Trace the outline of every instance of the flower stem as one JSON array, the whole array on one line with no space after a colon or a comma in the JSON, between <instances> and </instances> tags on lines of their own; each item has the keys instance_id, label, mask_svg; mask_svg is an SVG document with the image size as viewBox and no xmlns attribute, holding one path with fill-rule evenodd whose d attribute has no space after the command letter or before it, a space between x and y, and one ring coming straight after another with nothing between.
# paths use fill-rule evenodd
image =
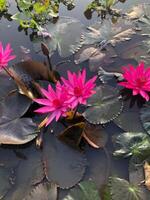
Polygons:
<instances>
[{"instance_id":1,"label":"flower stem","mask_svg":"<svg viewBox=\"0 0 150 200\"><path fill-rule=\"evenodd\" d=\"M4 71L14 80L14 78L10 72L7 68L3 67Z\"/></svg>"}]
</instances>

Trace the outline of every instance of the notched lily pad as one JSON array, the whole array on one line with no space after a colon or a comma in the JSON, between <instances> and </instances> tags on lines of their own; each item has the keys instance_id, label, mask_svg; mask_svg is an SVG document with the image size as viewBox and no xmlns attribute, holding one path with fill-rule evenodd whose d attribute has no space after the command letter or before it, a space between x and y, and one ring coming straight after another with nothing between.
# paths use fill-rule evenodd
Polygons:
<instances>
[{"instance_id":1,"label":"notched lily pad","mask_svg":"<svg viewBox=\"0 0 150 200\"><path fill-rule=\"evenodd\" d=\"M115 141L116 143L116 149L114 153L115 156L122 156L127 157L133 155L140 156L138 157L142 156L143 158L149 154L150 148L150 138L147 134L134 132L125 132L127 133L123 133L118 136L117 137Z\"/></svg>"},{"instance_id":2,"label":"notched lily pad","mask_svg":"<svg viewBox=\"0 0 150 200\"><path fill-rule=\"evenodd\" d=\"M82 179L85 172L86 162L85 158L83 154L73 149L62 143L55 137L49 133L49 135L47 135L47 138L44 143L44 150L43 161L45 168L45 173L48 180L53 182L62 188L68 188L73 186L79 182Z\"/></svg>"},{"instance_id":3,"label":"notched lily pad","mask_svg":"<svg viewBox=\"0 0 150 200\"><path fill-rule=\"evenodd\" d=\"M46 200L56 200L57 198L57 186L55 184L47 182L39 184L36 186L35 187L28 196L23 199L24 200L43 200L41 199Z\"/></svg>"},{"instance_id":4,"label":"notched lily pad","mask_svg":"<svg viewBox=\"0 0 150 200\"><path fill-rule=\"evenodd\" d=\"M64 200L99 200L101 199L99 193L99 192L96 186L93 181L88 180L90 181L86 181L80 182L76 188L72 189L71 190L67 196L62 199Z\"/></svg>"},{"instance_id":5,"label":"notched lily pad","mask_svg":"<svg viewBox=\"0 0 150 200\"><path fill-rule=\"evenodd\" d=\"M127 181L123 179L115 177L111 177L110 179L110 183L109 183L111 195L112 200L122 200L120 199L127 200L141 200L141 193L140 188L139 188L136 186L132 185Z\"/></svg>"},{"instance_id":6,"label":"notched lily pad","mask_svg":"<svg viewBox=\"0 0 150 200\"><path fill-rule=\"evenodd\" d=\"M83 114L86 120L94 124L103 124L108 122L116 118L121 112L123 108L123 104L121 100L121 98L117 90L117 89L114 88L110 86L100 86L96 88L96 94L93 95L88 101L87 106L89 106Z\"/></svg>"}]
</instances>

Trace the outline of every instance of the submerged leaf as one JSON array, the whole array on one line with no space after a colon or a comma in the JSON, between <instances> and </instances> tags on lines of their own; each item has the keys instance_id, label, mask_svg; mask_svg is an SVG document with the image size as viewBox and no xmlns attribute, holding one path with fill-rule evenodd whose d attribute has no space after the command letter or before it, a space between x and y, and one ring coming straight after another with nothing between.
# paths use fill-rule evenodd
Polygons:
<instances>
[{"instance_id":1,"label":"submerged leaf","mask_svg":"<svg viewBox=\"0 0 150 200\"><path fill-rule=\"evenodd\" d=\"M77 148L79 148L80 143L82 138L83 132L84 126L85 128L85 123L83 122L75 124L71 126L70 126L67 128L61 133L58 136L59 139L72 147Z\"/></svg>"},{"instance_id":2,"label":"submerged leaf","mask_svg":"<svg viewBox=\"0 0 150 200\"><path fill-rule=\"evenodd\" d=\"M86 124L86 127L85 127L83 136L85 139L92 147L97 148L103 148L105 145L107 141L107 135L103 127L99 125L99 126L88 124Z\"/></svg>"},{"instance_id":3,"label":"submerged leaf","mask_svg":"<svg viewBox=\"0 0 150 200\"><path fill-rule=\"evenodd\" d=\"M89 106L83 114L86 120L94 124L103 124L108 122L114 119L121 113L122 109L122 102L118 92L117 89L114 88L109 86L100 86L96 88L96 94L94 94L90 99L89 97L88 103L87 105Z\"/></svg>"},{"instance_id":4,"label":"submerged leaf","mask_svg":"<svg viewBox=\"0 0 150 200\"><path fill-rule=\"evenodd\" d=\"M67 196L62 199L64 200L100 200L100 198L98 190L96 187L97 186L93 183L95 182L89 181L82 181L84 182L80 182L77 188L71 189L71 190Z\"/></svg>"}]
</instances>

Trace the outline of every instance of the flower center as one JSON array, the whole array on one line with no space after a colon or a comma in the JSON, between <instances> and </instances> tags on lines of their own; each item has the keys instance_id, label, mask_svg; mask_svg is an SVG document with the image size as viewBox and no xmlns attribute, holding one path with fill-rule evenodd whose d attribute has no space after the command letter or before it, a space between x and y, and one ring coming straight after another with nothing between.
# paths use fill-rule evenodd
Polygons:
<instances>
[{"instance_id":1,"label":"flower center","mask_svg":"<svg viewBox=\"0 0 150 200\"><path fill-rule=\"evenodd\" d=\"M54 99L53 101L53 105L55 108L59 108L61 105L61 103L59 99Z\"/></svg>"},{"instance_id":2,"label":"flower center","mask_svg":"<svg viewBox=\"0 0 150 200\"><path fill-rule=\"evenodd\" d=\"M77 96L81 96L82 94L82 90L80 89L82 88L76 87L74 89L74 94Z\"/></svg>"},{"instance_id":3,"label":"flower center","mask_svg":"<svg viewBox=\"0 0 150 200\"><path fill-rule=\"evenodd\" d=\"M147 81L148 80L144 77L141 77L136 80L137 84L139 87L144 85Z\"/></svg>"}]
</instances>

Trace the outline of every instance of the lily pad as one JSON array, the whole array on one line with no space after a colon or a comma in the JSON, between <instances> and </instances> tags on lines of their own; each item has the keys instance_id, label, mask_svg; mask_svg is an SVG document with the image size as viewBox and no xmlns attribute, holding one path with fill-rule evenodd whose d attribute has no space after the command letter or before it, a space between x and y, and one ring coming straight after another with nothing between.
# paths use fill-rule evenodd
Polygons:
<instances>
[{"instance_id":1,"label":"lily pad","mask_svg":"<svg viewBox=\"0 0 150 200\"><path fill-rule=\"evenodd\" d=\"M16 145L20 144L24 144L32 140L36 137L37 137L37 125L33 122L31 118L19 118L21 119L16 119L7 123L1 124L0 127L0 144L16 144Z\"/></svg>"},{"instance_id":2,"label":"lily pad","mask_svg":"<svg viewBox=\"0 0 150 200\"><path fill-rule=\"evenodd\" d=\"M111 196L112 200L122 200L120 199L127 200L141 200L141 193L140 189L136 186L132 185L127 181L126 180L115 177L111 177L110 180L110 188Z\"/></svg>"},{"instance_id":3,"label":"lily pad","mask_svg":"<svg viewBox=\"0 0 150 200\"><path fill-rule=\"evenodd\" d=\"M46 182L47 183L43 183L39 184L36 186L35 187L28 196L23 199L24 200L43 200L41 199L46 200L56 200L57 198L57 186L55 184Z\"/></svg>"},{"instance_id":4,"label":"lily pad","mask_svg":"<svg viewBox=\"0 0 150 200\"><path fill-rule=\"evenodd\" d=\"M123 133L119 135L118 135L115 141L116 141L117 150L115 150L114 155L117 156L122 156L127 157L133 155L139 156L143 156L144 157L148 155L150 150L150 137L143 133L131 132L125 132L127 133Z\"/></svg>"},{"instance_id":5,"label":"lily pad","mask_svg":"<svg viewBox=\"0 0 150 200\"><path fill-rule=\"evenodd\" d=\"M11 188L13 186L10 181L11 177L11 172L10 168L8 171L8 169L4 167L0 167L0 181L1 185L0 190L0 199L4 198L5 196Z\"/></svg>"},{"instance_id":6,"label":"lily pad","mask_svg":"<svg viewBox=\"0 0 150 200\"><path fill-rule=\"evenodd\" d=\"M130 38L134 33L135 35L135 31L132 28L132 24L126 23L125 20L120 18L118 22L119 23L114 24L108 19L101 21L103 22L98 22L92 26L87 28L89 30L84 33L84 44L92 44L99 43L101 46L106 45L109 43L113 45L114 46L118 43L132 39Z\"/></svg>"},{"instance_id":7,"label":"lily pad","mask_svg":"<svg viewBox=\"0 0 150 200\"><path fill-rule=\"evenodd\" d=\"M18 118L24 115L25 113L28 109L31 104L31 100L28 98L22 95L17 93L18 92L13 92L9 94L11 95L6 96L5 98L0 101L0 111L1 109L0 116L0 125L2 125L13 120Z\"/></svg>"},{"instance_id":8,"label":"lily pad","mask_svg":"<svg viewBox=\"0 0 150 200\"><path fill-rule=\"evenodd\" d=\"M93 95L88 101L87 106L89 106L83 114L86 120L94 124L103 124L108 122L114 119L121 113L123 106L120 95L119 96L118 90L110 86L100 86L96 88L96 94Z\"/></svg>"},{"instance_id":9,"label":"lily pad","mask_svg":"<svg viewBox=\"0 0 150 200\"><path fill-rule=\"evenodd\" d=\"M9 199L13 200L24 199L24 197L28 196L34 188L34 184L35 185L43 180L44 174L42 162L41 157L41 152L34 147L30 147L32 148L28 148L26 152L25 151L26 159L22 159L19 164L18 168L15 169L15 177L16 175L15 183L13 187L9 192L6 197L6 200Z\"/></svg>"},{"instance_id":10,"label":"lily pad","mask_svg":"<svg viewBox=\"0 0 150 200\"><path fill-rule=\"evenodd\" d=\"M45 135L46 139L47 138L44 143L44 150L43 161L45 168L45 173L48 180L53 182L59 186L61 188L68 188L73 186L79 182L82 179L85 172L86 165L86 161L84 155L81 153L69 147L61 142L55 137L49 133L50 134L46 136L46 132Z\"/></svg>"},{"instance_id":11,"label":"lily pad","mask_svg":"<svg viewBox=\"0 0 150 200\"><path fill-rule=\"evenodd\" d=\"M81 34L83 30L83 26L79 20L73 18L67 17L60 17L55 24L52 24L51 22L45 25L44 29L50 36L50 37L38 39L37 37L38 42L42 41L47 44L48 48L49 46L50 54L53 54L55 50L58 50L60 56L63 57L67 57L71 55L82 45L81 42Z\"/></svg>"},{"instance_id":12,"label":"lily pad","mask_svg":"<svg viewBox=\"0 0 150 200\"><path fill-rule=\"evenodd\" d=\"M71 190L68 195L64 198L62 199L65 200L100 200L100 196L97 188L95 184L93 183L95 182L89 181L84 181L80 183L79 183L77 188L71 189Z\"/></svg>"},{"instance_id":13,"label":"lily pad","mask_svg":"<svg viewBox=\"0 0 150 200\"><path fill-rule=\"evenodd\" d=\"M143 108L142 108L140 112L142 114L140 115L141 117L142 122L144 129L148 132L146 133L150 134L150 103L146 103Z\"/></svg>"},{"instance_id":14,"label":"lily pad","mask_svg":"<svg viewBox=\"0 0 150 200\"><path fill-rule=\"evenodd\" d=\"M126 110L121 113L114 121L117 125L125 131L128 132L137 132L137 133L141 132L145 132L145 130L144 130L141 122L140 117L138 110L134 110L130 109L128 110Z\"/></svg>"}]
</instances>

